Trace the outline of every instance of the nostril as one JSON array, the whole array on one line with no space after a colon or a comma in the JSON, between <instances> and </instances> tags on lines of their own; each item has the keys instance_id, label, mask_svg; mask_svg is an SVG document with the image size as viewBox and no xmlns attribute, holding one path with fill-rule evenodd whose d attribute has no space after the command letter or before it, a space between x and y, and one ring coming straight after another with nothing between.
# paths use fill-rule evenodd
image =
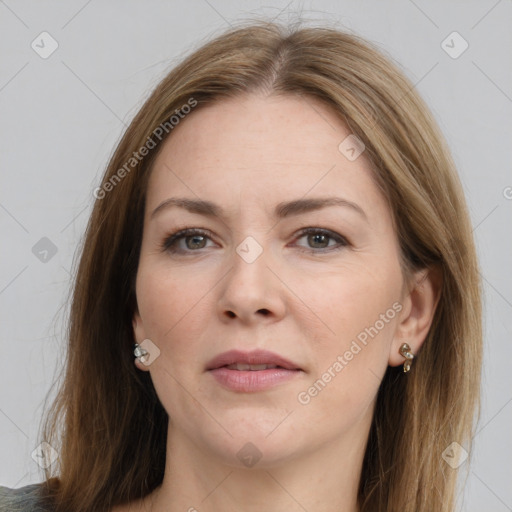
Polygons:
<instances>
[{"instance_id":1,"label":"nostril","mask_svg":"<svg viewBox=\"0 0 512 512\"><path fill-rule=\"evenodd\" d=\"M261 309L256 312L263 314L264 316L268 316L270 313L271 312L267 309ZM226 314L231 318L237 317L235 313L231 311L227 311Z\"/></svg>"}]
</instances>

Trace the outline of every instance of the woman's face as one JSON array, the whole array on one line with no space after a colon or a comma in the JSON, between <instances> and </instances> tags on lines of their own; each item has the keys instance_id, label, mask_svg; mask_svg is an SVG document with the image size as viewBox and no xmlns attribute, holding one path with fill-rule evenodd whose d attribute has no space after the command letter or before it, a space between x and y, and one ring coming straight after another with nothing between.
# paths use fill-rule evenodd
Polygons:
<instances>
[{"instance_id":1,"label":"woman's face","mask_svg":"<svg viewBox=\"0 0 512 512\"><path fill-rule=\"evenodd\" d=\"M364 448L371 421L376 394L387 366L404 360L397 353L397 334L405 293L399 261L399 248L389 208L374 182L364 152L360 156L343 123L325 106L312 98L251 96L222 101L191 113L177 126L157 157L148 185L142 245L136 287L138 310L134 317L134 335L150 352L149 364L136 363L140 369L149 371L160 400L170 417L169 435L199 449L203 455L233 466L257 464L268 467L328 447ZM269 351L293 363L295 370L226 368L212 372L209 362L226 351L239 350L239 359L258 349ZM213 202L219 216L171 204L155 209L171 198ZM294 201L342 199L339 203L313 208ZM170 241L169 236L185 228L201 231ZM267 364L280 363L271 355Z\"/></svg>"}]
</instances>

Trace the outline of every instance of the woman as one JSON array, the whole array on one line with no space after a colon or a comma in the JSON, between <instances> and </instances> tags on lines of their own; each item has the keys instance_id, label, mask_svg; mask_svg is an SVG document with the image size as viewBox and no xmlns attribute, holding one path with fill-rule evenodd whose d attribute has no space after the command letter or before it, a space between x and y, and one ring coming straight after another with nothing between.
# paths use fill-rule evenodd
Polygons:
<instances>
[{"instance_id":1,"label":"woman","mask_svg":"<svg viewBox=\"0 0 512 512\"><path fill-rule=\"evenodd\" d=\"M421 98L393 63L362 39L328 28L290 29L262 22L232 29L193 53L161 82L127 129L97 190L74 287L65 381L44 425L43 438L60 456L47 470L45 482L20 489L3 489L5 503L35 502L53 511L300 511L453 511L458 468L464 468L479 403L482 332L479 276L472 234L463 193L445 142Z\"/></svg>"}]
</instances>

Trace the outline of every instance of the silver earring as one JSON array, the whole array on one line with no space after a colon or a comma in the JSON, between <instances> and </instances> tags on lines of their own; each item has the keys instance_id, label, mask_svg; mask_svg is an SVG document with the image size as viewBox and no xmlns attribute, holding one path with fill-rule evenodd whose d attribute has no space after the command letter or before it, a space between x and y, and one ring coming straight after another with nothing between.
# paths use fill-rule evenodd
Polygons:
<instances>
[{"instance_id":1,"label":"silver earring","mask_svg":"<svg viewBox=\"0 0 512 512\"><path fill-rule=\"evenodd\" d=\"M399 352L402 356L406 358L406 359L403 365L403 370L404 372L408 372L410 370L412 361L414 359L414 355L412 354L410 346L406 343L403 343L400 348Z\"/></svg>"},{"instance_id":2,"label":"silver earring","mask_svg":"<svg viewBox=\"0 0 512 512\"><path fill-rule=\"evenodd\" d=\"M142 362L146 362L145 356L147 356L148 352L137 343L136 342L133 346L134 348L133 352L134 356Z\"/></svg>"}]
</instances>

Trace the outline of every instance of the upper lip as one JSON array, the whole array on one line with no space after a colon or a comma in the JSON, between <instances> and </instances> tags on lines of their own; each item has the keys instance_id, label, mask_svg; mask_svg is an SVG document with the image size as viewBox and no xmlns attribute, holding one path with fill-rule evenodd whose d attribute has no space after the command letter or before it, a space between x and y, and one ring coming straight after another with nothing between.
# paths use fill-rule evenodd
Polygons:
<instances>
[{"instance_id":1,"label":"upper lip","mask_svg":"<svg viewBox=\"0 0 512 512\"><path fill-rule=\"evenodd\" d=\"M231 350L218 355L208 362L206 366L206 371L237 363L254 365L263 364L274 365L291 370L301 370L301 368L296 364L275 353L265 350L254 350L249 352L238 350Z\"/></svg>"}]
</instances>

